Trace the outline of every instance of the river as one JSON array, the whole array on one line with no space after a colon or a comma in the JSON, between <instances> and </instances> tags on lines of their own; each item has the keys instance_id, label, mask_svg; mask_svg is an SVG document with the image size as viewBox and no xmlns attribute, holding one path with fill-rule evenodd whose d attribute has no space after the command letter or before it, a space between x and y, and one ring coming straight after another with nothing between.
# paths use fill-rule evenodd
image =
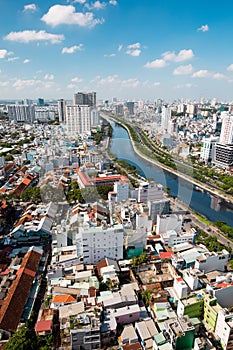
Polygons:
<instances>
[{"instance_id":1,"label":"river","mask_svg":"<svg viewBox=\"0 0 233 350\"><path fill-rule=\"evenodd\" d=\"M203 215L212 222L219 220L226 222L229 225L233 227L233 210L222 204L220 199L205 192L198 191L194 188L193 184L175 175L164 170L158 166L147 161L137 155L133 148L127 131L121 126L113 122L111 122L113 129L110 151L113 154L119 159L123 159L136 166L142 176L146 178L153 178L158 183L160 183L170 189L170 195L174 197L178 197L181 201L189 205L194 210Z\"/></svg>"}]
</instances>

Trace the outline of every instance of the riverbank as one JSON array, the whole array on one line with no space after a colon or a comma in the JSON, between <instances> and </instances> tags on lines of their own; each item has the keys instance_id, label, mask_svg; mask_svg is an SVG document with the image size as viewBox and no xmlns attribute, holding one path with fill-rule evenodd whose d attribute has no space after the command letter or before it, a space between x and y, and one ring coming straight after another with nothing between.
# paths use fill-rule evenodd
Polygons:
<instances>
[{"instance_id":1,"label":"riverbank","mask_svg":"<svg viewBox=\"0 0 233 350\"><path fill-rule=\"evenodd\" d=\"M131 133L128 127L122 122L111 117L111 116L105 114L102 116L104 119L108 119L113 121L121 125L127 132L131 141L132 146L136 154L143 159L150 163L154 164L168 172L175 175L180 178L191 183L196 186L213 195L218 197L225 202L233 204L233 197L222 192L209 186L206 184L202 183L195 179L185 174L183 174L177 171L176 170L165 165L156 160L149 157L144 154L138 149L136 144L132 137Z\"/></svg>"}]
</instances>

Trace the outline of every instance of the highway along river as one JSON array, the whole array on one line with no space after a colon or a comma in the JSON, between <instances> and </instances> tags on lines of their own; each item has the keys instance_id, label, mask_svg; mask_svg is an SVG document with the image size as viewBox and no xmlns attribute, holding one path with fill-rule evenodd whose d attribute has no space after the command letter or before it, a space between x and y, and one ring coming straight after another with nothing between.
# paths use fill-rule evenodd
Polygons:
<instances>
[{"instance_id":1,"label":"highway along river","mask_svg":"<svg viewBox=\"0 0 233 350\"><path fill-rule=\"evenodd\" d=\"M190 206L194 210L203 215L212 222L219 220L226 222L229 225L233 227L233 208L229 208L224 204L222 204L220 199L205 192L201 192L200 190L196 190L193 184L175 175L164 170L158 166L151 163L138 156L135 152L133 148L127 131L121 126L113 122L111 122L113 129L110 151L113 154L119 159L123 159L136 166L142 176L148 178L153 178L158 183L160 183L170 189L170 195L179 199Z\"/></svg>"}]
</instances>

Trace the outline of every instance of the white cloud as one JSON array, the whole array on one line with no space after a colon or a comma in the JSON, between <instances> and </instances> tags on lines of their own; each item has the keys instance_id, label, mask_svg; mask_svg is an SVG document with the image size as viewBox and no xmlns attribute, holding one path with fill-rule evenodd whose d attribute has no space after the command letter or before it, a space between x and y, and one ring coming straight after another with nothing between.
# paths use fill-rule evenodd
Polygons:
<instances>
[{"instance_id":1,"label":"white cloud","mask_svg":"<svg viewBox=\"0 0 233 350\"><path fill-rule=\"evenodd\" d=\"M217 80L221 80L226 79L225 75L221 73L213 73L212 76L213 79Z\"/></svg>"},{"instance_id":2,"label":"white cloud","mask_svg":"<svg viewBox=\"0 0 233 350\"><path fill-rule=\"evenodd\" d=\"M84 27L93 27L97 24L100 24L104 22L104 19L98 19L94 18L94 14L90 12L85 13L79 12L75 12L75 7L71 5L55 5L49 8L49 11L40 19L43 21L48 25L52 26L53 27L57 26L61 24L75 24Z\"/></svg>"},{"instance_id":3,"label":"white cloud","mask_svg":"<svg viewBox=\"0 0 233 350\"><path fill-rule=\"evenodd\" d=\"M78 3L83 4L87 1L85 0L74 0L74 3Z\"/></svg>"},{"instance_id":4,"label":"white cloud","mask_svg":"<svg viewBox=\"0 0 233 350\"><path fill-rule=\"evenodd\" d=\"M86 4L85 7L87 7L90 11L90 9L99 10L104 9L106 7L106 3L105 2L101 2L98 0L93 3L91 4Z\"/></svg>"},{"instance_id":5,"label":"white cloud","mask_svg":"<svg viewBox=\"0 0 233 350\"><path fill-rule=\"evenodd\" d=\"M182 65L178 67L175 70L174 68L173 75L187 75L191 74L193 70L193 66L190 64L186 65Z\"/></svg>"},{"instance_id":6,"label":"white cloud","mask_svg":"<svg viewBox=\"0 0 233 350\"><path fill-rule=\"evenodd\" d=\"M233 64L231 64L227 67L227 71L228 71L232 72L233 70Z\"/></svg>"},{"instance_id":7,"label":"white cloud","mask_svg":"<svg viewBox=\"0 0 233 350\"><path fill-rule=\"evenodd\" d=\"M138 41L137 43L131 44L126 47L129 49L140 49L141 45Z\"/></svg>"},{"instance_id":8,"label":"white cloud","mask_svg":"<svg viewBox=\"0 0 233 350\"><path fill-rule=\"evenodd\" d=\"M117 55L113 53L111 54L105 54L104 57L115 57Z\"/></svg>"},{"instance_id":9,"label":"white cloud","mask_svg":"<svg viewBox=\"0 0 233 350\"><path fill-rule=\"evenodd\" d=\"M210 76L210 74L208 70L200 70L198 71L194 73L193 73L192 77L195 78L205 78Z\"/></svg>"},{"instance_id":10,"label":"white cloud","mask_svg":"<svg viewBox=\"0 0 233 350\"><path fill-rule=\"evenodd\" d=\"M196 30L199 31L205 32L209 31L209 27L206 23L206 25L203 25Z\"/></svg>"},{"instance_id":11,"label":"white cloud","mask_svg":"<svg viewBox=\"0 0 233 350\"><path fill-rule=\"evenodd\" d=\"M18 57L12 57L7 59L8 62L12 62L17 60L20 58Z\"/></svg>"},{"instance_id":12,"label":"white cloud","mask_svg":"<svg viewBox=\"0 0 233 350\"><path fill-rule=\"evenodd\" d=\"M130 55L134 57L138 57L141 53L141 45L138 41L137 43L131 44L127 46L128 51L127 49L126 54Z\"/></svg>"},{"instance_id":13,"label":"white cloud","mask_svg":"<svg viewBox=\"0 0 233 350\"><path fill-rule=\"evenodd\" d=\"M26 59L22 62L25 64L29 63L30 62L32 61L30 59Z\"/></svg>"},{"instance_id":14,"label":"white cloud","mask_svg":"<svg viewBox=\"0 0 233 350\"><path fill-rule=\"evenodd\" d=\"M32 3L34 4L29 4L24 6L24 11L23 9L24 12L29 11L33 12L37 11L37 7L36 4Z\"/></svg>"},{"instance_id":15,"label":"white cloud","mask_svg":"<svg viewBox=\"0 0 233 350\"><path fill-rule=\"evenodd\" d=\"M160 86L162 84L159 82L154 82L152 85L156 87L156 86Z\"/></svg>"},{"instance_id":16,"label":"white cloud","mask_svg":"<svg viewBox=\"0 0 233 350\"><path fill-rule=\"evenodd\" d=\"M109 0L109 4L114 5L112 6L116 6L118 4L116 0Z\"/></svg>"},{"instance_id":17,"label":"white cloud","mask_svg":"<svg viewBox=\"0 0 233 350\"><path fill-rule=\"evenodd\" d=\"M127 49L126 54L130 55L134 57L138 57L141 53L141 50L140 49L137 49L133 50L128 50Z\"/></svg>"},{"instance_id":18,"label":"white cloud","mask_svg":"<svg viewBox=\"0 0 233 350\"><path fill-rule=\"evenodd\" d=\"M9 81L1 81L0 84L1 87L5 87L9 85Z\"/></svg>"},{"instance_id":19,"label":"white cloud","mask_svg":"<svg viewBox=\"0 0 233 350\"><path fill-rule=\"evenodd\" d=\"M26 31L15 32L11 32L3 38L6 40L19 42L24 43L28 43L34 41L48 41L52 43L53 44L60 43L63 39L64 41L64 35L54 34L48 33L43 30L36 32L38 31L32 30L24 30Z\"/></svg>"},{"instance_id":20,"label":"white cloud","mask_svg":"<svg viewBox=\"0 0 233 350\"><path fill-rule=\"evenodd\" d=\"M47 74L44 76L44 80L50 80L48 81L54 80L54 75L52 74Z\"/></svg>"},{"instance_id":21,"label":"white cloud","mask_svg":"<svg viewBox=\"0 0 233 350\"><path fill-rule=\"evenodd\" d=\"M83 49L83 44L78 44L80 45L75 45L71 47L67 48L69 47L64 47L62 50L62 54L66 53L68 54L72 54L77 51L82 51Z\"/></svg>"},{"instance_id":22,"label":"white cloud","mask_svg":"<svg viewBox=\"0 0 233 350\"><path fill-rule=\"evenodd\" d=\"M185 83L187 84L176 85L175 88L178 89L188 88L189 89L196 86L194 86L194 85L190 83Z\"/></svg>"},{"instance_id":23,"label":"white cloud","mask_svg":"<svg viewBox=\"0 0 233 350\"><path fill-rule=\"evenodd\" d=\"M78 83L83 82L83 79L81 78L75 77L70 80L74 83Z\"/></svg>"},{"instance_id":24,"label":"white cloud","mask_svg":"<svg viewBox=\"0 0 233 350\"><path fill-rule=\"evenodd\" d=\"M76 87L76 85L74 84L68 84L67 87L69 89L75 89Z\"/></svg>"},{"instance_id":25,"label":"white cloud","mask_svg":"<svg viewBox=\"0 0 233 350\"><path fill-rule=\"evenodd\" d=\"M169 51L163 53L162 56L165 61L180 62L188 60L194 57L194 54L192 50L190 49L183 49L182 51L181 49L177 55L173 50L173 52Z\"/></svg>"},{"instance_id":26,"label":"white cloud","mask_svg":"<svg viewBox=\"0 0 233 350\"><path fill-rule=\"evenodd\" d=\"M3 59L7 57L8 56L13 54L13 52L10 52L5 49L0 49L0 59Z\"/></svg>"},{"instance_id":27,"label":"white cloud","mask_svg":"<svg viewBox=\"0 0 233 350\"><path fill-rule=\"evenodd\" d=\"M135 88L139 86L140 84L139 80L135 78L129 78L131 79L123 80L121 82L122 87Z\"/></svg>"},{"instance_id":28,"label":"white cloud","mask_svg":"<svg viewBox=\"0 0 233 350\"><path fill-rule=\"evenodd\" d=\"M13 84L13 87L17 89L22 89L26 87L31 87L39 85L40 85L43 83L39 80L31 79L25 80L21 79L17 79Z\"/></svg>"},{"instance_id":29,"label":"white cloud","mask_svg":"<svg viewBox=\"0 0 233 350\"><path fill-rule=\"evenodd\" d=\"M145 68L162 68L168 65L168 64L165 60L161 59L156 59L156 60L149 62L144 65Z\"/></svg>"},{"instance_id":30,"label":"white cloud","mask_svg":"<svg viewBox=\"0 0 233 350\"><path fill-rule=\"evenodd\" d=\"M117 82L119 82L118 75L109 75L111 76L107 76L106 78L101 78L98 76L95 78L100 81L98 82L100 85L111 84Z\"/></svg>"},{"instance_id":31,"label":"white cloud","mask_svg":"<svg viewBox=\"0 0 233 350\"><path fill-rule=\"evenodd\" d=\"M118 47L118 51L120 52L123 48L123 45L121 43Z\"/></svg>"}]
</instances>

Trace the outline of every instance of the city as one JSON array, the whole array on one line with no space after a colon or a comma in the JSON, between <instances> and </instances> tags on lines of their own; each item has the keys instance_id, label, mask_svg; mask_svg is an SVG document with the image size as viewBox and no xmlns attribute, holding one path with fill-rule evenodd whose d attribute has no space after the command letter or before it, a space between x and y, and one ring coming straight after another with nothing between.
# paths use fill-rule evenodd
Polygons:
<instances>
[{"instance_id":1,"label":"city","mask_svg":"<svg viewBox=\"0 0 233 350\"><path fill-rule=\"evenodd\" d=\"M117 0L48 0L32 2L1 0L0 51L0 350L233 350L233 99L232 94L233 72L233 49L231 43L233 31L233 3L223 0L218 5L200 0L133 1Z\"/></svg>"}]
</instances>

